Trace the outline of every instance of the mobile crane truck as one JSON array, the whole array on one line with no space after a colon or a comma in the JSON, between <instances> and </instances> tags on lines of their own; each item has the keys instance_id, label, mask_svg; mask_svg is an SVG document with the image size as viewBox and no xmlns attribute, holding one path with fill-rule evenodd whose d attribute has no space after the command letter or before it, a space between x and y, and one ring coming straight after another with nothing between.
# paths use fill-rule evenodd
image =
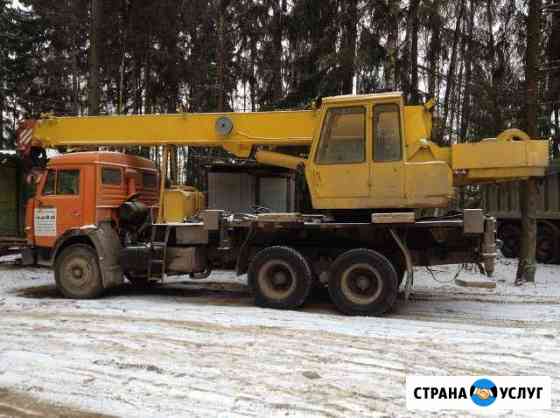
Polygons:
<instances>
[{"instance_id":1,"label":"mobile crane truck","mask_svg":"<svg viewBox=\"0 0 560 418\"><path fill-rule=\"evenodd\" d=\"M303 305L314 286L327 286L332 300L339 310L350 315L380 315L392 309L400 288L408 295L413 282L413 267L460 263L477 263L491 276L496 256L495 220L477 209L442 217L416 218L416 208L446 208L458 185L518 180L544 175L548 160L548 141L532 140L518 129L507 130L494 139L442 147L431 141L433 102L418 106L406 106L401 93L381 93L368 95L338 96L317 101L311 110L244 113L45 118L25 121L19 129L19 152L29 160L40 163L44 148L82 146L165 146L172 145L222 147L239 158L254 158L257 162L296 170L305 178L312 206L310 213L230 214L217 210L200 210L196 218L184 220L194 209L192 191L165 190L166 157L159 177L153 162L137 157L111 152L72 153L52 158L39 179L36 195L27 204L27 247L23 261L53 265L57 287L67 298L95 298L127 278L136 284L151 280L165 281L169 275L188 274L195 278L207 277L212 268L232 268L239 275L247 273L257 306L292 310ZM307 159L274 151L275 146L310 146Z\"/></svg>"}]
</instances>

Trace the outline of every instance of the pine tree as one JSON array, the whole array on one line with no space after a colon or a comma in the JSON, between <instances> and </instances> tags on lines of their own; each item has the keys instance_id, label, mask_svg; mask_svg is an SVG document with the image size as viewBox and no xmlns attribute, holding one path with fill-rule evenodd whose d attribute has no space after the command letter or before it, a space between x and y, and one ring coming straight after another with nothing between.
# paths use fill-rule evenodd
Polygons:
<instances>
[{"instance_id":1,"label":"pine tree","mask_svg":"<svg viewBox=\"0 0 560 418\"><path fill-rule=\"evenodd\" d=\"M536 208L538 195L537 180L532 178L521 183L520 194L521 223L522 227L521 236L521 244L518 268L516 278L516 283L535 282L536 266L536 243L537 235ZM526 122L527 132L531 138L538 138L538 71L541 39L540 34L540 28L542 4L541 0L529 0L529 12L527 24L526 71L527 118Z\"/></svg>"}]
</instances>

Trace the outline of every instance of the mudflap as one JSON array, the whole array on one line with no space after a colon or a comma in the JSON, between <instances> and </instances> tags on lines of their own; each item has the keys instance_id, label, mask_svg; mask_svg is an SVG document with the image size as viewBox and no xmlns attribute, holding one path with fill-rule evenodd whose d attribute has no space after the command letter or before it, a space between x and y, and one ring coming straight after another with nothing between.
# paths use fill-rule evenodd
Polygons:
<instances>
[{"instance_id":1,"label":"mudflap","mask_svg":"<svg viewBox=\"0 0 560 418\"><path fill-rule=\"evenodd\" d=\"M29 247L27 247L22 249L21 254L21 265L24 267L28 267L33 266L36 264L37 258L36 260L36 255L34 249Z\"/></svg>"},{"instance_id":2,"label":"mudflap","mask_svg":"<svg viewBox=\"0 0 560 418\"><path fill-rule=\"evenodd\" d=\"M83 233L93 242L98 255L99 265L102 276L103 287L107 289L113 287L120 285L124 282L123 273L120 264L120 260L121 246L119 236L109 223L103 223L97 226L89 228L82 228Z\"/></svg>"},{"instance_id":3,"label":"mudflap","mask_svg":"<svg viewBox=\"0 0 560 418\"><path fill-rule=\"evenodd\" d=\"M414 273L413 268L412 257L409 250L404 241L403 241L395 230L391 228L389 231L401 251L406 263L406 276L404 290L404 297L405 301L408 301L414 284Z\"/></svg>"}]
</instances>

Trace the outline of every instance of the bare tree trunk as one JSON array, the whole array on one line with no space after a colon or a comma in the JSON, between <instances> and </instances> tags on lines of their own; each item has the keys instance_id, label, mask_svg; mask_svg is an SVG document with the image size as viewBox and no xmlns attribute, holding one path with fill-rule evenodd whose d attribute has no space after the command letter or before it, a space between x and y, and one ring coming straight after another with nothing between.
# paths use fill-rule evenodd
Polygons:
<instances>
[{"instance_id":1,"label":"bare tree trunk","mask_svg":"<svg viewBox=\"0 0 560 418\"><path fill-rule=\"evenodd\" d=\"M419 23L419 6L420 0L411 0L410 2L409 19L411 19L411 25L410 68L410 96L411 104L419 104L420 99L418 87L419 82L418 77L418 45Z\"/></svg>"},{"instance_id":2,"label":"bare tree trunk","mask_svg":"<svg viewBox=\"0 0 560 418\"><path fill-rule=\"evenodd\" d=\"M459 135L459 141L464 142L467 140L471 111L472 69L472 63L470 58L473 54L473 42L474 18L476 9L475 6L475 0L471 0L467 25L468 25L468 31L465 48L464 47L463 59L465 67L465 84L462 103L461 116L461 121Z\"/></svg>"},{"instance_id":3,"label":"bare tree trunk","mask_svg":"<svg viewBox=\"0 0 560 418\"><path fill-rule=\"evenodd\" d=\"M80 99L79 82L80 84L78 69L78 48L75 44L72 59L72 103L73 115L78 116L80 115Z\"/></svg>"},{"instance_id":4,"label":"bare tree trunk","mask_svg":"<svg viewBox=\"0 0 560 418\"><path fill-rule=\"evenodd\" d=\"M269 105L278 101L282 98L283 94L282 77L282 62L283 48L282 44L284 29L284 17L287 10L286 0L274 0L273 5L274 15L273 20L272 47L273 45L272 60L272 69L271 92L269 100Z\"/></svg>"},{"instance_id":5,"label":"bare tree trunk","mask_svg":"<svg viewBox=\"0 0 560 418\"><path fill-rule=\"evenodd\" d=\"M463 82L464 63L460 59L460 64L458 74L457 72L455 87L453 92L453 96L450 100L451 102L449 113L450 111L449 127L450 125L450 143L456 143L457 133L455 127L456 126L455 121L459 122L459 116L457 115L457 111L460 107L460 103L462 103L462 91L461 86Z\"/></svg>"},{"instance_id":6,"label":"bare tree trunk","mask_svg":"<svg viewBox=\"0 0 560 418\"><path fill-rule=\"evenodd\" d=\"M125 92L125 60L126 54L124 42L125 42L126 34L123 38L123 43L121 53L121 59L119 67L119 78L118 95L118 99L117 114L121 114L124 112L125 104L125 100L124 96Z\"/></svg>"},{"instance_id":7,"label":"bare tree trunk","mask_svg":"<svg viewBox=\"0 0 560 418\"><path fill-rule=\"evenodd\" d=\"M4 148L6 145L4 141L4 124L5 98L6 91L5 90L5 75L4 51L0 51L0 149Z\"/></svg>"},{"instance_id":8,"label":"bare tree trunk","mask_svg":"<svg viewBox=\"0 0 560 418\"><path fill-rule=\"evenodd\" d=\"M164 47L167 54L169 63L164 75L166 86L166 108L167 113L172 114L177 113L179 105L180 82L179 67L181 57L178 44L179 32L179 16L176 8L182 9L182 6L176 6L174 5L169 8L168 28L165 32L164 39ZM173 184L178 184L178 154L176 145L166 146L170 179Z\"/></svg>"},{"instance_id":9,"label":"bare tree trunk","mask_svg":"<svg viewBox=\"0 0 560 418\"><path fill-rule=\"evenodd\" d=\"M89 69L88 92L88 111L89 115L98 115L100 108L100 85L99 80L100 76L99 67L100 27L102 12L101 8L102 2L101 0L91 0L91 9L90 28Z\"/></svg>"},{"instance_id":10,"label":"bare tree trunk","mask_svg":"<svg viewBox=\"0 0 560 418\"><path fill-rule=\"evenodd\" d=\"M0 79L0 149L5 146L4 137L4 115L3 117L5 105L4 90L4 81L1 76Z\"/></svg>"},{"instance_id":11,"label":"bare tree trunk","mask_svg":"<svg viewBox=\"0 0 560 418\"><path fill-rule=\"evenodd\" d=\"M389 0L389 15L387 18L389 21L389 27L386 48L388 56L385 65L385 87L388 88L397 89L397 83L399 71L397 67L398 51L398 39L399 31L398 18L399 2L395 0Z\"/></svg>"},{"instance_id":12,"label":"bare tree trunk","mask_svg":"<svg viewBox=\"0 0 560 418\"><path fill-rule=\"evenodd\" d=\"M521 226L522 225L520 254L516 279L516 283L535 282L536 266L536 241L537 237L536 206L538 192L536 179L532 178L522 183L520 191ZM526 69L527 129L530 138L538 138L537 116L538 110L538 68L540 45L540 19L542 4L542 0L530 0L527 28Z\"/></svg>"},{"instance_id":13,"label":"bare tree trunk","mask_svg":"<svg viewBox=\"0 0 560 418\"><path fill-rule=\"evenodd\" d=\"M344 21L343 26L343 35L342 46L343 50L342 55L342 67L341 94L351 94L353 91L353 84L355 72L355 59L356 53L357 31L358 12L357 7L357 0L347 0L343 2L343 17Z\"/></svg>"},{"instance_id":14,"label":"bare tree trunk","mask_svg":"<svg viewBox=\"0 0 560 418\"><path fill-rule=\"evenodd\" d=\"M80 86L79 61L79 53L80 51L77 28L80 26L77 18L79 10L80 4L78 1L69 0L66 4L69 9L74 11L75 15L69 18L69 32L71 35L72 40L71 45L72 50L71 53L72 100L72 111L73 115L78 116L80 115Z\"/></svg>"},{"instance_id":15,"label":"bare tree trunk","mask_svg":"<svg viewBox=\"0 0 560 418\"><path fill-rule=\"evenodd\" d=\"M148 42L146 42L146 49L144 71L144 88L145 92L144 109L144 113L148 114L153 113L151 97L152 86L151 83L151 59L150 42L151 36L147 36Z\"/></svg>"},{"instance_id":16,"label":"bare tree trunk","mask_svg":"<svg viewBox=\"0 0 560 418\"><path fill-rule=\"evenodd\" d=\"M257 85L255 76L255 72L257 57L257 50L256 39L253 37L251 37L250 44L250 69L249 84L249 88L251 104L251 111L254 112L256 111L256 95Z\"/></svg>"},{"instance_id":17,"label":"bare tree trunk","mask_svg":"<svg viewBox=\"0 0 560 418\"><path fill-rule=\"evenodd\" d=\"M459 8L459 12L457 16L452 47L452 53L447 76L447 80L444 103L443 120L443 126L451 130L452 126L448 126L447 122L450 105L450 100L453 96L456 74L455 76L458 45L461 26L464 9L464 5L461 1L458 6Z\"/></svg>"},{"instance_id":18,"label":"bare tree trunk","mask_svg":"<svg viewBox=\"0 0 560 418\"><path fill-rule=\"evenodd\" d=\"M142 68L140 60L137 57L134 62L134 85L135 89L134 94L134 114L143 114L143 106L142 83Z\"/></svg>"},{"instance_id":19,"label":"bare tree trunk","mask_svg":"<svg viewBox=\"0 0 560 418\"><path fill-rule=\"evenodd\" d=\"M224 112L226 107L226 91L225 68L226 55L225 36L225 29L226 24L225 20L225 16L229 1L230 0L218 0L218 25L217 32L218 30L217 55L217 97L217 112Z\"/></svg>"},{"instance_id":20,"label":"bare tree trunk","mask_svg":"<svg viewBox=\"0 0 560 418\"><path fill-rule=\"evenodd\" d=\"M428 92L430 96L435 97L438 83L439 63L439 59L441 48L441 39L440 34L442 26L442 20L440 14L440 0L433 0L431 4L429 22L430 32L431 34L428 49L427 57L429 73L428 74Z\"/></svg>"},{"instance_id":21,"label":"bare tree trunk","mask_svg":"<svg viewBox=\"0 0 560 418\"><path fill-rule=\"evenodd\" d=\"M560 105L557 105L554 112L555 117L556 135L557 136L560 138Z\"/></svg>"},{"instance_id":22,"label":"bare tree trunk","mask_svg":"<svg viewBox=\"0 0 560 418\"><path fill-rule=\"evenodd\" d=\"M488 30L490 35L489 46L490 58L491 56L490 68L492 73L491 78L490 95L490 99L492 103L492 111L496 133L496 134L502 131L503 125L502 117L498 100L499 86L500 82L499 71L497 70L496 57L496 46L493 31L494 25L493 0L487 0L487 8Z\"/></svg>"}]
</instances>

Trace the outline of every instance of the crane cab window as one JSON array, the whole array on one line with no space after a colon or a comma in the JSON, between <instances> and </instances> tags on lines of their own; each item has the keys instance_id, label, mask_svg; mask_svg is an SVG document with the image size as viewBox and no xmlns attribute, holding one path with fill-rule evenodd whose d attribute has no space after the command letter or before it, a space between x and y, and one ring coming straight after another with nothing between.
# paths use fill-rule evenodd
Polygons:
<instances>
[{"instance_id":1,"label":"crane cab window","mask_svg":"<svg viewBox=\"0 0 560 418\"><path fill-rule=\"evenodd\" d=\"M102 167L101 173L102 181L102 185L119 186L122 184L122 171L118 168Z\"/></svg>"},{"instance_id":2,"label":"crane cab window","mask_svg":"<svg viewBox=\"0 0 560 418\"><path fill-rule=\"evenodd\" d=\"M341 164L360 163L365 161L365 116L366 112L364 107L348 107L344 108L336 108L328 110L321 135L319 147L317 154L316 161L319 164Z\"/></svg>"},{"instance_id":3,"label":"crane cab window","mask_svg":"<svg viewBox=\"0 0 560 418\"><path fill-rule=\"evenodd\" d=\"M59 170L57 178L57 195L79 195L80 170Z\"/></svg>"},{"instance_id":4,"label":"crane cab window","mask_svg":"<svg viewBox=\"0 0 560 418\"><path fill-rule=\"evenodd\" d=\"M55 193L56 176L56 172L53 170L48 170L47 177L44 186L42 194L44 196L54 195Z\"/></svg>"},{"instance_id":5,"label":"crane cab window","mask_svg":"<svg viewBox=\"0 0 560 418\"><path fill-rule=\"evenodd\" d=\"M374 161L382 162L385 161L400 161L402 158L402 146L399 105L395 104L381 104L374 107L373 123L374 135Z\"/></svg>"}]
</instances>

